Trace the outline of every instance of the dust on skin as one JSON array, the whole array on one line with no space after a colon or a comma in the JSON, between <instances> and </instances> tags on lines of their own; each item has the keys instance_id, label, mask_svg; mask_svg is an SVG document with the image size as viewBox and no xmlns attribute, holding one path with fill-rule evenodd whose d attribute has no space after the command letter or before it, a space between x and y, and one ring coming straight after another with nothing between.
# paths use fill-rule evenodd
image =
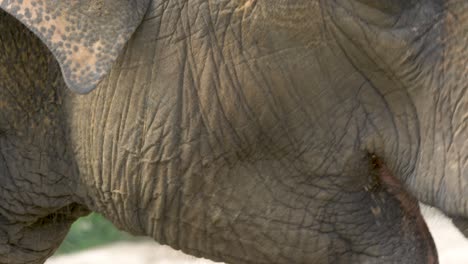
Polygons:
<instances>
[{"instance_id":1,"label":"dust on skin","mask_svg":"<svg viewBox=\"0 0 468 264\"><path fill-rule=\"evenodd\" d=\"M240 5L237 9L240 10L248 9L254 7L257 2L257 0L242 0Z\"/></svg>"}]
</instances>

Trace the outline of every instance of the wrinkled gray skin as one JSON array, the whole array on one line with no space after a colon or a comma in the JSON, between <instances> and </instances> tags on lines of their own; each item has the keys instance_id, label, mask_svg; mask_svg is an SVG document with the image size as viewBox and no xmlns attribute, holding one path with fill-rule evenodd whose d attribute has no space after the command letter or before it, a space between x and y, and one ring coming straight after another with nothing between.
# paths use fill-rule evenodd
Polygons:
<instances>
[{"instance_id":1,"label":"wrinkled gray skin","mask_svg":"<svg viewBox=\"0 0 468 264\"><path fill-rule=\"evenodd\" d=\"M59 245L72 221L90 211L101 212L121 228L134 234L150 236L160 242L194 255L231 263L437 263L437 254L414 199L439 208L462 223L468 218L468 95L468 2L464 0L170 0L136 1L135 11L122 0L114 0L115 8L108 7L109 1L90 0L65 4L61 1L36 1L47 6L39 12L57 12L58 19L65 18L78 37L57 28L50 32L39 22L13 8L17 1L0 0L0 7L17 18L0 10L0 263L42 263ZM61 45L54 34L65 34ZM90 92L102 78L95 90L84 96L75 92Z\"/></svg>"}]
</instances>

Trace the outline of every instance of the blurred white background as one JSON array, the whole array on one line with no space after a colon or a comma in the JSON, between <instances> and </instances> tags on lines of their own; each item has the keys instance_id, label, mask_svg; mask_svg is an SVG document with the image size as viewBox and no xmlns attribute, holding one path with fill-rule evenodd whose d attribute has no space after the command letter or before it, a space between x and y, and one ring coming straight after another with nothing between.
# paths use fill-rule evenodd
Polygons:
<instances>
[{"instance_id":1,"label":"blurred white background","mask_svg":"<svg viewBox=\"0 0 468 264\"><path fill-rule=\"evenodd\" d=\"M197 259L165 246L161 246L149 240L148 241L130 242L120 242L107 246L72 254L55 257L47 261L46 264L202 264L215 263L210 261L202 259ZM437 210L426 206L422 206L423 213L434 238L439 254L440 264L468 264L468 241L453 225L451 221Z\"/></svg>"}]
</instances>

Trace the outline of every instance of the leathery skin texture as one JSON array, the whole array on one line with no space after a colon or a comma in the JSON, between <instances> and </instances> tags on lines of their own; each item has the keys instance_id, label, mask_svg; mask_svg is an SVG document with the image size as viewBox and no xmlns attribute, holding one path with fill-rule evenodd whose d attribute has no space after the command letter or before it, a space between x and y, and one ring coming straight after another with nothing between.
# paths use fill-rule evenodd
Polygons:
<instances>
[{"instance_id":1,"label":"leathery skin texture","mask_svg":"<svg viewBox=\"0 0 468 264\"><path fill-rule=\"evenodd\" d=\"M8 191L0 194L0 262L10 263L41 263L58 245L70 222L89 210L102 213L121 228L134 234L151 236L159 242L193 255L233 263L438 263L436 249L419 210L418 201L437 207L456 218L467 218L467 133L466 114L468 109L467 84L468 3L461 0L401 1L333 0L328 1L238 0L162 0L149 2L142 22L119 53L106 53L103 63L115 61L92 93L80 95L68 90L62 76L64 64L19 23L24 23L35 32L33 20L23 19L10 8L10 1L0 1L0 6L19 20L2 13L0 43L6 47L0 52L1 98L2 115L0 121L0 134L2 157L17 156L1 161L0 182L11 183ZM107 43L112 43L107 33L100 36L93 24L84 23L85 27ZM47 243L33 243L39 234L50 234L52 229L57 230ZM86 60L86 56L72 49L67 57ZM41 55L27 63L21 56L24 52ZM19 107L31 109L28 116L20 115ZM22 190L25 195L11 196L15 190ZM38 180L29 174L43 174ZM113 17L111 7L106 16ZM25 80L38 80L32 85Z\"/></svg>"},{"instance_id":2,"label":"leathery skin texture","mask_svg":"<svg viewBox=\"0 0 468 264\"><path fill-rule=\"evenodd\" d=\"M77 187L77 168L73 161L64 128L61 93L65 88L58 65L42 43L32 33L10 16L0 10L0 188L0 263L43 263L47 257L51 255L65 236L72 222L87 212L86 206L78 204L78 199L73 197Z\"/></svg>"}]
</instances>

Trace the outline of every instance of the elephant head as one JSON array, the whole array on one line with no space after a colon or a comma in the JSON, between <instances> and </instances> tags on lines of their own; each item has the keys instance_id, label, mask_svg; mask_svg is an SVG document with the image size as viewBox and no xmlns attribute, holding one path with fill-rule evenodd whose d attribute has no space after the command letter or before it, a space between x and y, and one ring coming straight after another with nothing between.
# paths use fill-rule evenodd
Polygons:
<instances>
[{"instance_id":1,"label":"elephant head","mask_svg":"<svg viewBox=\"0 0 468 264\"><path fill-rule=\"evenodd\" d=\"M90 211L99 211L121 228L134 234L150 236L161 243L194 255L232 263L437 263L437 251L418 207L418 201L437 207L462 223L468 218L468 140L468 97L468 2L461 0L296 0L80 0L66 1L0 0L0 112L0 263L42 263L60 243L71 222Z\"/></svg>"}]
</instances>

